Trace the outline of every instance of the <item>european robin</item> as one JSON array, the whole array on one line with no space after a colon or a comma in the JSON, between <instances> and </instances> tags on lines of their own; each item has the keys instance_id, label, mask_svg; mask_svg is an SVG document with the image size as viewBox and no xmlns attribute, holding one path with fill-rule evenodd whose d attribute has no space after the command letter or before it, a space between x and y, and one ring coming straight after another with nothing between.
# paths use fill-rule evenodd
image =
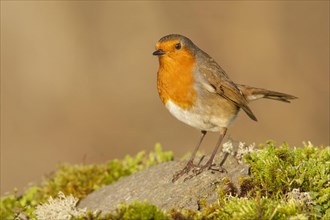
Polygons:
<instances>
[{"instance_id":1,"label":"european robin","mask_svg":"<svg viewBox=\"0 0 330 220\"><path fill-rule=\"evenodd\" d=\"M162 102L170 112L173 115L179 120L202 131L201 137L194 150L191 157L185 167L173 176L173 182L182 176L192 171L193 175L197 175L205 170L212 169L222 170L222 168L213 164L213 160L224 137L228 127L235 119L241 108L252 120L257 121L257 119L249 107L249 102L263 98L272 99L286 102L297 97L287 94L248 86L234 83L216 61L204 51L199 48L188 38L184 36L176 34L171 34L161 38L156 45L156 50L153 54L159 57L159 67L157 77L157 82L158 92ZM208 161L203 165L193 163L196 153L200 146L207 132L208 131L219 132L220 136Z\"/></svg>"}]
</instances>

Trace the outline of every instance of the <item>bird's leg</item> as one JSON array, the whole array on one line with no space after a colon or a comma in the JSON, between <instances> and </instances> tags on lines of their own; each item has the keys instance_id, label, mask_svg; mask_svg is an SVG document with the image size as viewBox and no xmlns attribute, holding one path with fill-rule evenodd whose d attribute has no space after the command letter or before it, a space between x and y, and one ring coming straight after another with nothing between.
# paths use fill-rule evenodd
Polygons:
<instances>
[{"instance_id":1,"label":"bird's leg","mask_svg":"<svg viewBox=\"0 0 330 220\"><path fill-rule=\"evenodd\" d=\"M192 172L196 175L200 174L201 173L205 170L207 170L212 169L210 170L224 171L224 169L220 166L215 165L213 164L213 160L219 148L226 133L227 129L228 128L221 128L220 131L220 136L213 151L211 156L208 161L207 161L205 165L198 167L195 168Z\"/></svg>"},{"instance_id":2,"label":"bird's leg","mask_svg":"<svg viewBox=\"0 0 330 220\"><path fill-rule=\"evenodd\" d=\"M179 179L182 175L187 174L195 165L193 163L194 160L197 152L207 132L207 131L202 130L201 133L202 133L200 139L195 148L189 160L184 168L180 171L176 173L173 177L172 182L174 182Z\"/></svg>"}]
</instances>

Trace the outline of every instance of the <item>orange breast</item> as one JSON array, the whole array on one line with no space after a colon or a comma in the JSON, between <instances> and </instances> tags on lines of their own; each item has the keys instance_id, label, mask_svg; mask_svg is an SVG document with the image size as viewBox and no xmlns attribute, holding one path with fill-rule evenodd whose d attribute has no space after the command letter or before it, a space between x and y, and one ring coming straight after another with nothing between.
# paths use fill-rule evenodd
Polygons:
<instances>
[{"instance_id":1,"label":"orange breast","mask_svg":"<svg viewBox=\"0 0 330 220\"><path fill-rule=\"evenodd\" d=\"M193 86L195 80L192 72L195 64L195 60L193 56L189 53L182 54L181 52L180 56L172 57L165 56L160 58L160 64L157 79L157 83L159 95L163 103L166 104L170 100L180 107L184 109L189 109L194 103L196 99L196 92Z\"/></svg>"}]
</instances>

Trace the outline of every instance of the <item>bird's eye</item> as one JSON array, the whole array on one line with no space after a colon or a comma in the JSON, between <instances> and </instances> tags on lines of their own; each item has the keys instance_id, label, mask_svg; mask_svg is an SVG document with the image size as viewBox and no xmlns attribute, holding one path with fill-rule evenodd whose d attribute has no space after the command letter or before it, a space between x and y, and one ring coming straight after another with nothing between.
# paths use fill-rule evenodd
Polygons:
<instances>
[{"instance_id":1,"label":"bird's eye","mask_svg":"<svg viewBox=\"0 0 330 220\"><path fill-rule=\"evenodd\" d=\"M177 50L181 49L181 43L177 43L175 46L175 47Z\"/></svg>"}]
</instances>

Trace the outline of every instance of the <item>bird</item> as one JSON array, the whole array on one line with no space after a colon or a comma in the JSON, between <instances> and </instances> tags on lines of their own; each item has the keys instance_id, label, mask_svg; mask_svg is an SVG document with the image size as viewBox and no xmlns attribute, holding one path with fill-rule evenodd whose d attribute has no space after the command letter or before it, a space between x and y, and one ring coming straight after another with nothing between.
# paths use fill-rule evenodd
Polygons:
<instances>
[{"instance_id":1,"label":"bird","mask_svg":"<svg viewBox=\"0 0 330 220\"><path fill-rule=\"evenodd\" d=\"M157 88L159 96L162 102L172 115L180 121L201 131L200 139L195 147L191 156L184 168L173 175L172 183L176 181L182 176L191 172L196 176L206 170L214 170L225 171L222 167L212 163L226 133L228 128L235 119L241 109L253 120L257 121L256 117L248 105L252 101L263 98L276 100L290 103L290 100L298 98L292 95L260 88L234 83L227 74L213 58L193 43L189 38L179 34L170 34L163 37L156 43L155 50L152 54L158 57L159 62L159 66L157 74ZM217 132L220 134L211 156L205 164L194 164L194 160L197 152L205 136L209 132Z\"/></svg>"}]
</instances>

